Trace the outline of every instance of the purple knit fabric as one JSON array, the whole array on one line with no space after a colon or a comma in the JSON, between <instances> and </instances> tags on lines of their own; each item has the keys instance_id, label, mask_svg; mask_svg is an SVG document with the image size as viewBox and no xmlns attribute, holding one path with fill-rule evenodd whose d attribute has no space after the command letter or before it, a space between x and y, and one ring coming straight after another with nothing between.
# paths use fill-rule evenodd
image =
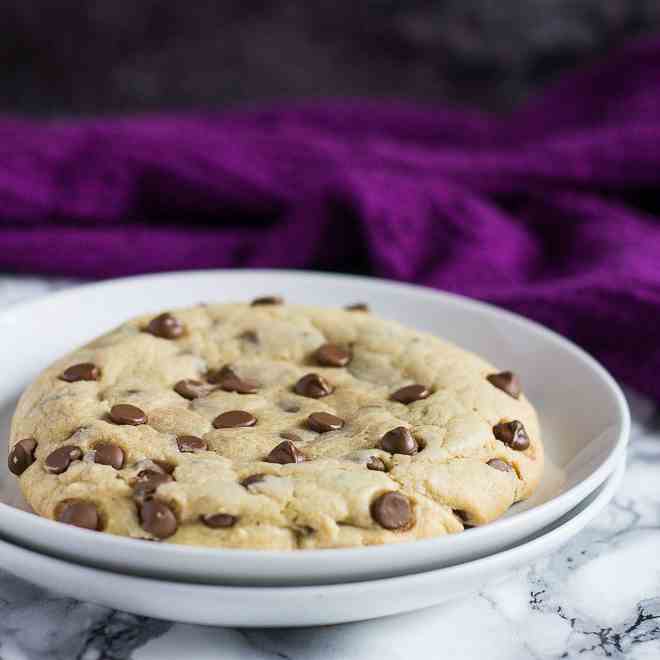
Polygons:
<instances>
[{"instance_id":1,"label":"purple knit fabric","mask_svg":"<svg viewBox=\"0 0 660 660\"><path fill-rule=\"evenodd\" d=\"M660 40L637 43L592 69L570 76L514 114L503 119L441 108L377 102L344 102L199 116L36 122L6 119L0 122L0 270L91 277L104 277L160 270L243 266L341 269L353 264L377 276L417 282L493 302L543 322L584 345L624 380L660 400L660 220L642 207L660 211Z\"/></svg>"}]
</instances>

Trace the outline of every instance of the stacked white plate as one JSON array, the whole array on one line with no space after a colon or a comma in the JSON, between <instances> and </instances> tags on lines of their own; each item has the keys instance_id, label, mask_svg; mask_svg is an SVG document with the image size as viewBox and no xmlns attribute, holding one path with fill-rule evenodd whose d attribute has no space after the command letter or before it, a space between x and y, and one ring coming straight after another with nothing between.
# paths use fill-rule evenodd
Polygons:
<instances>
[{"instance_id":1,"label":"stacked white plate","mask_svg":"<svg viewBox=\"0 0 660 660\"><path fill-rule=\"evenodd\" d=\"M541 487L530 501L516 505L499 521L455 535L411 543L352 549L285 552L209 549L145 542L78 529L37 517L28 511L14 478L5 470L0 476L0 558L3 568L31 581L73 597L140 614L186 622L239 626L285 626L327 624L378 617L434 605L476 589L561 546L594 518L614 495L623 473L630 415L619 387L595 360L566 340L540 326L492 306L414 286L355 277L282 271L206 271L138 277L77 288L10 308L0 315L0 349L3 377L0 383L0 427L7 438L10 419L20 393L43 368L63 353L137 314L207 301L243 300L274 292L293 302L332 306L367 301L374 313L438 334L520 375L527 395L539 411L548 463Z\"/></svg>"}]
</instances>

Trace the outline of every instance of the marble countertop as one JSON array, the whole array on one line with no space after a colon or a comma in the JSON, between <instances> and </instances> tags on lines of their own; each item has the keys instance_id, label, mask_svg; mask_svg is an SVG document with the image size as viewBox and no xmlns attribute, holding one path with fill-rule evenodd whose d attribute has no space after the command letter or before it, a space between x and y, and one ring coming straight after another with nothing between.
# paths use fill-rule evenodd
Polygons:
<instances>
[{"instance_id":1,"label":"marble countertop","mask_svg":"<svg viewBox=\"0 0 660 660\"><path fill-rule=\"evenodd\" d=\"M194 660L255 660L288 659L322 660L439 658L523 660L565 658L627 658L640 660L660 657L660 411L650 402L627 391L634 421L626 474L619 492L606 511L562 550L531 565L525 565L501 583L473 596L423 611L370 622L305 629L237 629L200 627L153 620L58 596L0 571L0 660L180 660L185 657ZM64 280L0 276L0 307L73 284Z\"/></svg>"}]
</instances>

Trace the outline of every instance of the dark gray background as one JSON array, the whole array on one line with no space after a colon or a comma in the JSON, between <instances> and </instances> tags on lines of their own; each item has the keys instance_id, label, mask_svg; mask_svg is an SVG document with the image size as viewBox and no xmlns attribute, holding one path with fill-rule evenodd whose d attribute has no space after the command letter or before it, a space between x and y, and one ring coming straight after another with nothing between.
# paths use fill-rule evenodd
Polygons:
<instances>
[{"instance_id":1,"label":"dark gray background","mask_svg":"<svg viewBox=\"0 0 660 660\"><path fill-rule=\"evenodd\" d=\"M440 99L500 111L516 104L538 86L580 62L585 62L637 35L651 32L660 27L660 0L387 0L373 1L273 0L269 2L242 0L191 2L156 0L113 0L41 2L30 0L5 0L0 8L0 111L37 115L92 114L187 108L205 108L282 99L333 96L399 97L425 101Z\"/></svg>"}]
</instances>

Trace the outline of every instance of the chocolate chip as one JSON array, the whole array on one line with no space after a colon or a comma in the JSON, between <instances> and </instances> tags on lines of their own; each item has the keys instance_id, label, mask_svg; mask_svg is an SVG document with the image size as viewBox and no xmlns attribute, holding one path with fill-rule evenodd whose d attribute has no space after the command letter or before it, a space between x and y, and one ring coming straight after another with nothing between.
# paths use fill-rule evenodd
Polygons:
<instances>
[{"instance_id":1,"label":"chocolate chip","mask_svg":"<svg viewBox=\"0 0 660 660\"><path fill-rule=\"evenodd\" d=\"M409 404L416 401L425 399L430 395L430 391L425 386L418 384L412 384L399 389L392 394L390 398L395 401L405 404Z\"/></svg>"},{"instance_id":2,"label":"chocolate chip","mask_svg":"<svg viewBox=\"0 0 660 660\"><path fill-rule=\"evenodd\" d=\"M393 429L384 434L380 441L380 447L385 451L394 454L414 455L418 450L418 443L407 428L401 426Z\"/></svg>"},{"instance_id":3,"label":"chocolate chip","mask_svg":"<svg viewBox=\"0 0 660 660\"><path fill-rule=\"evenodd\" d=\"M344 308L347 312L348 311L369 312L369 308L367 304L365 303L356 303L347 306Z\"/></svg>"},{"instance_id":4,"label":"chocolate chip","mask_svg":"<svg viewBox=\"0 0 660 660\"><path fill-rule=\"evenodd\" d=\"M58 377L62 380L67 382L88 381L95 381L99 379L100 375L100 369L92 363L79 363L68 368Z\"/></svg>"},{"instance_id":5,"label":"chocolate chip","mask_svg":"<svg viewBox=\"0 0 660 660\"><path fill-rule=\"evenodd\" d=\"M184 379L177 382L174 387L174 391L181 396L189 400L194 400L194 399L206 396L214 389L208 385L198 380L192 379Z\"/></svg>"},{"instance_id":6,"label":"chocolate chip","mask_svg":"<svg viewBox=\"0 0 660 660\"><path fill-rule=\"evenodd\" d=\"M141 502L151 498L161 484L172 482L173 478L169 474L148 469L140 472L137 476L137 481L134 485L133 490L133 497L137 500Z\"/></svg>"},{"instance_id":7,"label":"chocolate chip","mask_svg":"<svg viewBox=\"0 0 660 660\"><path fill-rule=\"evenodd\" d=\"M46 471L52 474L60 474L66 471L72 462L82 458L83 452L79 447L71 445L65 445L55 450L49 454L45 461L45 467Z\"/></svg>"},{"instance_id":8,"label":"chocolate chip","mask_svg":"<svg viewBox=\"0 0 660 660\"><path fill-rule=\"evenodd\" d=\"M95 463L104 465L108 465L118 470L124 466L125 456L123 449L115 444L111 443L100 443L94 446L95 454Z\"/></svg>"},{"instance_id":9,"label":"chocolate chip","mask_svg":"<svg viewBox=\"0 0 660 660\"><path fill-rule=\"evenodd\" d=\"M285 440L277 445L268 455L264 460L271 463L284 464L301 463L304 461L304 457L300 451L296 447L293 442L289 440Z\"/></svg>"},{"instance_id":10,"label":"chocolate chip","mask_svg":"<svg viewBox=\"0 0 660 660\"><path fill-rule=\"evenodd\" d=\"M213 421L213 426L217 429L226 428L249 427L255 426L258 420L251 414L245 411L239 410L234 410L232 411L228 411L217 416Z\"/></svg>"},{"instance_id":11,"label":"chocolate chip","mask_svg":"<svg viewBox=\"0 0 660 660\"><path fill-rule=\"evenodd\" d=\"M145 424L147 420L145 413L138 407L128 404L117 404L110 409L110 417L113 422L120 425L131 425L135 426Z\"/></svg>"},{"instance_id":12,"label":"chocolate chip","mask_svg":"<svg viewBox=\"0 0 660 660\"><path fill-rule=\"evenodd\" d=\"M283 297L278 296L266 296L262 297L258 297L251 302L251 306L274 305L280 305L284 303Z\"/></svg>"},{"instance_id":13,"label":"chocolate chip","mask_svg":"<svg viewBox=\"0 0 660 660\"><path fill-rule=\"evenodd\" d=\"M388 471L386 465L382 459L378 457L373 456L368 459L366 465L367 469L375 471L384 472Z\"/></svg>"},{"instance_id":14,"label":"chocolate chip","mask_svg":"<svg viewBox=\"0 0 660 660\"><path fill-rule=\"evenodd\" d=\"M530 440L522 423L517 420L509 422L501 423L493 427L493 432L496 438L514 450L521 451L526 450L530 445Z\"/></svg>"},{"instance_id":15,"label":"chocolate chip","mask_svg":"<svg viewBox=\"0 0 660 660\"><path fill-rule=\"evenodd\" d=\"M177 444L179 451L186 453L193 453L199 451L205 451L208 447L207 442L201 438L189 435L177 437Z\"/></svg>"},{"instance_id":16,"label":"chocolate chip","mask_svg":"<svg viewBox=\"0 0 660 660\"><path fill-rule=\"evenodd\" d=\"M224 528L229 528L235 525L237 521L237 517L223 513L217 513L215 514L205 514L200 517L204 525L213 529Z\"/></svg>"},{"instance_id":17,"label":"chocolate chip","mask_svg":"<svg viewBox=\"0 0 660 660\"><path fill-rule=\"evenodd\" d=\"M27 438L21 440L15 444L8 456L8 469L15 475L19 476L35 461L34 453L38 443L32 438Z\"/></svg>"},{"instance_id":18,"label":"chocolate chip","mask_svg":"<svg viewBox=\"0 0 660 660\"><path fill-rule=\"evenodd\" d=\"M304 376L298 380L294 387L295 392L300 395L303 396L316 399L324 397L332 393L334 388L321 376L315 373L311 373Z\"/></svg>"},{"instance_id":19,"label":"chocolate chip","mask_svg":"<svg viewBox=\"0 0 660 660\"><path fill-rule=\"evenodd\" d=\"M491 467L500 471L507 472L514 472L513 467L507 462L500 459L492 459L487 462L487 465Z\"/></svg>"},{"instance_id":20,"label":"chocolate chip","mask_svg":"<svg viewBox=\"0 0 660 660\"><path fill-rule=\"evenodd\" d=\"M241 485L246 488L249 488L250 485L262 482L266 475L262 473L257 473L259 474L254 474L247 477L240 482Z\"/></svg>"},{"instance_id":21,"label":"chocolate chip","mask_svg":"<svg viewBox=\"0 0 660 660\"><path fill-rule=\"evenodd\" d=\"M377 523L386 529L393 530L399 530L410 526L413 519L412 507L408 499L404 496L397 492L387 492L375 499L371 505L371 516Z\"/></svg>"},{"instance_id":22,"label":"chocolate chip","mask_svg":"<svg viewBox=\"0 0 660 660\"><path fill-rule=\"evenodd\" d=\"M344 425L344 420L334 415L324 412L317 412L309 415L307 419L307 425L311 430L322 433L341 429Z\"/></svg>"},{"instance_id":23,"label":"chocolate chip","mask_svg":"<svg viewBox=\"0 0 660 660\"><path fill-rule=\"evenodd\" d=\"M521 391L520 381L516 375L510 371L507 371L487 376L487 380L495 387L503 391L515 399L519 398Z\"/></svg>"},{"instance_id":24,"label":"chocolate chip","mask_svg":"<svg viewBox=\"0 0 660 660\"><path fill-rule=\"evenodd\" d=\"M97 508L93 503L82 501L69 501L58 508L56 515L56 519L61 522L82 528L93 530L98 530L100 526L100 519Z\"/></svg>"},{"instance_id":25,"label":"chocolate chip","mask_svg":"<svg viewBox=\"0 0 660 660\"><path fill-rule=\"evenodd\" d=\"M163 313L150 321L146 329L146 331L155 336L166 339L175 339L183 335L185 331L185 327L181 321L169 313Z\"/></svg>"},{"instance_id":26,"label":"chocolate chip","mask_svg":"<svg viewBox=\"0 0 660 660\"><path fill-rule=\"evenodd\" d=\"M178 525L176 517L172 510L165 504L156 500L149 500L140 505L140 518L143 529L157 538L166 538L173 535L177 530Z\"/></svg>"},{"instance_id":27,"label":"chocolate chip","mask_svg":"<svg viewBox=\"0 0 660 660\"><path fill-rule=\"evenodd\" d=\"M211 372L207 377L210 382L216 384L223 390L231 392L236 392L240 394L252 394L257 392L258 384L250 379L241 379L229 366L225 366L215 372Z\"/></svg>"},{"instance_id":28,"label":"chocolate chip","mask_svg":"<svg viewBox=\"0 0 660 660\"><path fill-rule=\"evenodd\" d=\"M317 349L314 354L314 358L319 365L329 367L345 367L350 361L352 356L349 351L337 345L329 343L326 343Z\"/></svg>"}]
</instances>

